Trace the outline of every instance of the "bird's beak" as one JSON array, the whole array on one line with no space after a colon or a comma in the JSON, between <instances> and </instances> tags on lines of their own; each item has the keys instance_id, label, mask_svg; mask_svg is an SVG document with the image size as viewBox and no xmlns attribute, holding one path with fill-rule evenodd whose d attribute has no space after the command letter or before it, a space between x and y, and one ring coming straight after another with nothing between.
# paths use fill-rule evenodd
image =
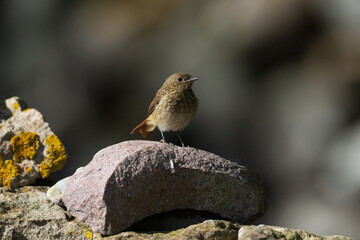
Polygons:
<instances>
[{"instance_id":1,"label":"bird's beak","mask_svg":"<svg viewBox=\"0 0 360 240\"><path fill-rule=\"evenodd\" d=\"M191 82L196 81L199 79L197 78L189 78L191 79L187 80L187 82Z\"/></svg>"}]
</instances>

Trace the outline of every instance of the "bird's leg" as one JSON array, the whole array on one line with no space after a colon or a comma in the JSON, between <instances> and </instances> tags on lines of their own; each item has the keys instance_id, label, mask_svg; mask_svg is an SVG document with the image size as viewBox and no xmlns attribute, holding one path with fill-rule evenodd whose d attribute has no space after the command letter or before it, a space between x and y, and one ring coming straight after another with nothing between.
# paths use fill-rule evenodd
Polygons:
<instances>
[{"instance_id":1,"label":"bird's leg","mask_svg":"<svg viewBox=\"0 0 360 240\"><path fill-rule=\"evenodd\" d=\"M162 140L161 141L165 143L166 143L166 142L163 131L161 129L160 131L162 136Z\"/></svg>"},{"instance_id":2,"label":"bird's leg","mask_svg":"<svg viewBox=\"0 0 360 240\"><path fill-rule=\"evenodd\" d=\"M175 169L173 160L171 158L170 161L170 167L171 173L175 173ZM166 143L166 142L163 131L161 129L160 131L162 136L162 140L159 141L161 141L165 143Z\"/></svg>"},{"instance_id":3,"label":"bird's leg","mask_svg":"<svg viewBox=\"0 0 360 240\"><path fill-rule=\"evenodd\" d=\"M186 147L185 146L177 130L176 133L182 145L182 147Z\"/></svg>"}]
</instances>

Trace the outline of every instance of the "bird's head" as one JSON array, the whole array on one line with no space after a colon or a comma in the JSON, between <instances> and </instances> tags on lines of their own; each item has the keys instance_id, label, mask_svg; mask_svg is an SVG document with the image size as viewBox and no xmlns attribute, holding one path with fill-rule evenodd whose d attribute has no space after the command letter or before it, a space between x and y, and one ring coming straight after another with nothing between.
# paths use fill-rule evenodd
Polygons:
<instances>
[{"instance_id":1,"label":"bird's head","mask_svg":"<svg viewBox=\"0 0 360 240\"><path fill-rule=\"evenodd\" d=\"M192 78L190 74L184 73L174 73L168 77L164 84L166 87L173 88L177 89L182 90L190 89L194 81L198 80L198 78Z\"/></svg>"}]
</instances>

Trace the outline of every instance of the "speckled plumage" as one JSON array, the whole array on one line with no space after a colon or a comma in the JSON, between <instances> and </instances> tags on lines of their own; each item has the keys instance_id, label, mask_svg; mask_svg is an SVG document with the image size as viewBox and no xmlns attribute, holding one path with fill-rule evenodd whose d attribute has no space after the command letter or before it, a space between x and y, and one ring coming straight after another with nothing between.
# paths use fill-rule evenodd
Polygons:
<instances>
[{"instance_id":1,"label":"speckled plumage","mask_svg":"<svg viewBox=\"0 0 360 240\"><path fill-rule=\"evenodd\" d=\"M175 132L183 130L190 123L196 112L198 105L198 101L191 88L193 81L198 80L195 78L191 78L191 75L184 73L175 73L169 77L158 91L148 110L148 114L145 120L132 130L132 134L138 130L145 138L157 127L161 131L175 131Z\"/></svg>"}]
</instances>

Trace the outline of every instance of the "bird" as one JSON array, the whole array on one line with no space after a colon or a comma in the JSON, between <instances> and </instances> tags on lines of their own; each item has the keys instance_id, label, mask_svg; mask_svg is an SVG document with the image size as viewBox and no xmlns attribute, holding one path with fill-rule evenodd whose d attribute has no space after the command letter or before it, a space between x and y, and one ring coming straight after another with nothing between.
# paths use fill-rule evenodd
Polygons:
<instances>
[{"instance_id":1,"label":"bird","mask_svg":"<svg viewBox=\"0 0 360 240\"><path fill-rule=\"evenodd\" d=\"M192 90L193 83L199 79L197 78L193 78L189 73L174 73L167 78L161 88L157 92L149 107L146 119L134 128L130 133L133 134L138 131L139 131L145 139L156 127L160 130L163 142L166 142L164 135L164 132L172 131L176 133L183 147L185 146L179 134L179 132L185 129L194 117L198 107L198 100Z\"/></svg>"}]
</instances>

